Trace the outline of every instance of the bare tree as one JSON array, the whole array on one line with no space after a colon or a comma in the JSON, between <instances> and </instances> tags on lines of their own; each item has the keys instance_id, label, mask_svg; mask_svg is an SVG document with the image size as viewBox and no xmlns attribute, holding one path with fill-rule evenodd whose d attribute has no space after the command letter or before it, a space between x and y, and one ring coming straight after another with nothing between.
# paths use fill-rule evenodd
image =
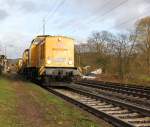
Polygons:
<instances>
[{"instance_id":1,"label":"bare tree","mask_svg":"<svg viewBox=\"0 0 150 127\"><path fill-rule=\"evenodd\" d=\"M135 51L135 41L136 43L135 39L136 37L135 33L133 36L132 34L130 35L121 34L117 36L116 41L113 42L113 46L112 50L114 51L112 51L116 58L117 62L117 72L118 72L120 77L122 78L120 79L123 79L126 73L130 71L130 60L134 58L132 57Z\"/></svg>"},{"instance_id":2,"label":"bare tree","mask_svg":"<svg viewBox=\"0 0 150 127\"><path fill-rule=\"evenodd\" d=\"M98 53L103 53L105 49L106 44L109 40L110 42L110 39L111 33L110 33L106 31L103 31L99 32L93 32L92 34L88 39L88 44L90 48L91 46L92 52L93 50Z\"/></svg>"},{"instance_id":3,"label":"bare tree","mask_svg":"<svg viewBox=\"0 0 150 127\"><path fill-rule=\"evenodd\" d=\"M141 19L136 23L137 39L137 46L140 52L144 54L143 56L145 56L146 65L148 74L150 74L150 17L146 17L142 19Z\"/></svg>"},{"instance_id":4,"label":"bare tree","mask_svg":"<svg viewBox=\"0 0 150 127\"><path fill-rule=\"evenodd\" d=\"M109 54L108 56L109 49L108 51L109 45L107 45L111 42L112 38L113 35L110 32L106 31L102 31L100 32L93 32L91 36L88 38L88 42L87 44L89 48L89 50L91 53L95 53L96 60L95 64L96 64L103 68L103 72L105 72L108 67L108 64L110 59L109 58Z\"/></svg>"}]
</instances>

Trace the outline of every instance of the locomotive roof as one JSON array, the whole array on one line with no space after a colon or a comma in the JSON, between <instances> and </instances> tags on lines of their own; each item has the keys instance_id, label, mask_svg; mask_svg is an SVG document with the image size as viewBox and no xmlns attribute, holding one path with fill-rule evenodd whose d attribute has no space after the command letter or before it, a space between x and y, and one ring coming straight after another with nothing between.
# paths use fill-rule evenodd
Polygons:
<instances>
[{"instance_id":1,"label":"locomotive roof","mask_svg":"<svg viewBox=\"0 0 150 127\"><path fill-rule=\"evenodd\" d=\"M65 36L59 35L51 36L53 35L39 35L36 37L62 37L74 40L73 38Z\"/></svg>"},{"instance_id":2,"label":"locomotive roof","mask_svg":"<svg viewBox=\"0 0 150 127\"><path fill-rule=\"evenodd\" d=\"M36 37L48 37L52 35L50 35L39 35Z\"/></svg>"},{"instance_id":3,"label":"locomotive roof","mask_svg":"<svg viewBox=\"0 0 150 127\"><path fill-rule=\"evenodd\" d=\"M39 36L35 36L37 37L33 39L30 46L33 44L37 44L35 45L40 44L41 44L46 37L58 37L67 38L73 40L75 39L65 36L59 36L58 34L58 36L44 35L37 35Z\"/></svg>"},{"instance_id":4,"label":"locomotive roof","mask_svg":"<svg viewBox=\"0 0 150 127\"><path fill-rule=\"evenodd\" d=\"M25 52L30 50L29 49L25 49L24 53Z\"/></svg>"}]
</instances>

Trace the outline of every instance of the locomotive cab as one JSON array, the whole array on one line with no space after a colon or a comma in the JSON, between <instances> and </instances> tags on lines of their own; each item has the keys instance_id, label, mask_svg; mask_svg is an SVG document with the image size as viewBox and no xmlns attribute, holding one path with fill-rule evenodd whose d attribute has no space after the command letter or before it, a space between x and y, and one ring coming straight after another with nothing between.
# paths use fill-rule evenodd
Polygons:
<instances>
[{"instance_id":1,"label":"locomotive cab","mask_svg":"<svg viewBox=\"0 0 150 127\"><path fill-rule=\"evenodd\" d=\"M40 68L39 71L40 75L44 75L51 78L51 79L55 79L59 80L72 78L73 76L77 74L77 70L74 65L74 41L73 39L61 36L48 36L40 42L39 47L40 54L39 55L39 64Z\"/></svg>"},{"instance_id":2,"label":"locomotive cab","mask_svg":"<svg viewBox=\"0 0 150 127\"><path fill-rule=\"evenodd\" d=\"M74 64L74 40L70 38L62 36L57 36L43 35L41 36L37 36L31 43L30 48L24 51L23 56L22 72L27 78L35 80L39 80L43 82L57 81L63 81L61 80L67 81L71 81L74 76L78 75L78 73L77 69Z\"/></svg>"}]
</instances>

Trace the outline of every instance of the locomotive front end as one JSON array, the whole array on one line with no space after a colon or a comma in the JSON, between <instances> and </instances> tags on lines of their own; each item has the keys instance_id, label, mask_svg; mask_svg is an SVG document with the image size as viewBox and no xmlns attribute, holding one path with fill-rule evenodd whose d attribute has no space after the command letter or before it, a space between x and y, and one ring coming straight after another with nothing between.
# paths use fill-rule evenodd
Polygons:
<instances>
[{"instance_id":1,"label":"locomotive front end","mask_svg":"<svg viewBox=\"0 0 150 127\"><path fill-rule=\"evenodd\" d=\"M74 41L73 39L61 36L50 36L45 38L45 43L41 44L41 46L40 46L43 53L41 55L41 64L45 63L45 67L42 69L41 67L41 71L42 73L44 69L45 71L45 75L51 77L53 79L61 80L64 79L71 79L75 74L76 76L77 71L74 65Z\"/></svg>"}]
</instances>

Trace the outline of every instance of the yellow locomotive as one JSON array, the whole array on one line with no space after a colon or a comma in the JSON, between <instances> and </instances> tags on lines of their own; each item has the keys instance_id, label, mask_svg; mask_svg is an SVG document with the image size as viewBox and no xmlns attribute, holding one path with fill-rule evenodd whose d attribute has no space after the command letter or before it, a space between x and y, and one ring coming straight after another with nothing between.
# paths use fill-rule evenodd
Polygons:
<instances>
[{"instance_id":1,"label":"yellow locomotive","mask_svg":"<svg viewBox=\"0 0 150 127\"><path fill-rule=\"evenodd\" d=\"M32 79L36 79L44 81L47 83L52 80L63 80L61 79L71 80L72 77L79 74L78 73L77 70L74 64L74 40L71 38L66 37L62 36L56 36L44 35L40 35L42 36L37 36L31 43L30 48L24 51L23 55L22 72L26 77Z\"/></svg>"},{"instance_id":2,"label":"yellow locomotive","mask_svg":"<svg viewBox=\"0 0 150 127\"><path fill-rule=\"evenodd\" d=\"M19 58L17 64L16 63L17 72L20 73L21 73L21 72L23 65L23 59L21 58Z\"/></svg>"}]
</instances>

